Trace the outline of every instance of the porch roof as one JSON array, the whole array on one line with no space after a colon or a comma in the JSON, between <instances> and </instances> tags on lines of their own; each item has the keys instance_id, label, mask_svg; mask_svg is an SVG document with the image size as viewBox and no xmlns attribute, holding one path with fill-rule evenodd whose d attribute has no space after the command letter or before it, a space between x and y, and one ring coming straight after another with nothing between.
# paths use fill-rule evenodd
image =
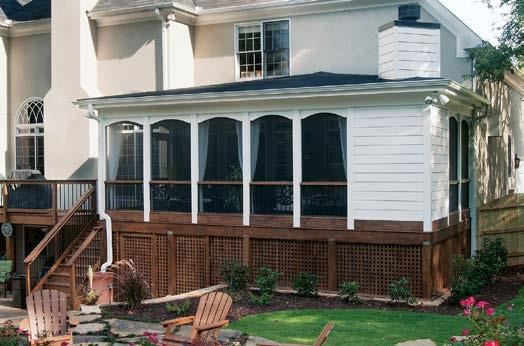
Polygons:
<instances>
[{"instance_id":1,"label":"porch roof","mask_svg":"<svg viewBox=\"0 0 524 346\"><path fill-rule=\"evenodd\" d=\"M473 103L484 104L489 104L488 100L457 83L453 81L441 78L412 78L396 80L383 79L375 75L341 74L322 72L316 73L275 78L236 82L177 89L129 93L92 98L80 99L73 103L87 109L87 105L108 106L114 106L126 104L163 102L161 103L198 102L204 102L218 99L222 101L228 99L247 100L253 97L259 98L290 97L304 94L321 96L322 93L337 94L374 94L391 92L395 90L399 92L417 92L436 91L442 89L447 89L468 99Z\"/></svg>"}]
</instances>

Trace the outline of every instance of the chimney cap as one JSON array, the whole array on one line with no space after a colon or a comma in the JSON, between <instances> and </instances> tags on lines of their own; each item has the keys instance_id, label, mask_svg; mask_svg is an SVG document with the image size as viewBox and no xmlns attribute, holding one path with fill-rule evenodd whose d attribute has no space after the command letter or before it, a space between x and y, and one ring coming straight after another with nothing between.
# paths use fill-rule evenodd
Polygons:
<instances>
[{"instance_id":1,"label":"chimney cap","mask_svg":"<svg viewBox=\"0 0 524 346\"><path fill-rule=\"evenodd\" d=\"M416 4L405 4L407 5L403 5L399 6L398 10L399 20L406 21L416 21L420 19L421 17L421 9L420 5Z\"/></svg>"}]
</instances>

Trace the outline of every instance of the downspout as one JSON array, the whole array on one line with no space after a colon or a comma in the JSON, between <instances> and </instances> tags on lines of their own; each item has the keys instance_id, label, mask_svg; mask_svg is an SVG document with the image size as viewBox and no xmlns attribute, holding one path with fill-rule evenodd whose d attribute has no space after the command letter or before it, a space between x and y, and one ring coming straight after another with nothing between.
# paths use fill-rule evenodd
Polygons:
<instances>
[{"instance_id":1,"label":"downspout","mask_svg":"<svg viewBox=\"0 0 524 346\"><path fill-rule=\"evenodd\" d=\"M162 30L162 63L163 85L163 90L167 90L170 88L169 57L169 29L171 17L173 14L166 15L166 14L162 12L160 8L155 8L155 14L161 22Z\"/></svg>"},{"instance_id":2,"label":"downspout","mask_svg":"<svg viewBox=\"0 0 524 346\"><path fill-rule=\"evenodd\" d=\"M108 267L112 265L113 261L113 255L112 232L112 220L110 216L105 213L105 208L99 208L99 214L100 218L104 220L106 224L106 256L107 260L101 267L101 272L106 272ZM96 114L96 112L93 106L89 104L87 114L84 116L88 119L97 121L99 124L100 118ZM99 160L104 158L99 158ZM100 174L98 178L100 179Z\"/></svg>"}]
</instances>

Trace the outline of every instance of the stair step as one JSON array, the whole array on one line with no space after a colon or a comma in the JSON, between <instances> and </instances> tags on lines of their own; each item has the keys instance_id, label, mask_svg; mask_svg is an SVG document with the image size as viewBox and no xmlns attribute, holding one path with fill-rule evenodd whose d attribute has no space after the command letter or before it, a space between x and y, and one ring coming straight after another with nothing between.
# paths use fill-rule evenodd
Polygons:
<instances>
[{"instance_id":1,"label":"stair step","mask_svg":"<svg viewBox=\"0 0 524 346\"><path fill-rule=\"evenodd\" d=\"M62 287L70 288L70 282L61 281L51 278L45 284L45 286Z\"/></svg>"}]
</instances>

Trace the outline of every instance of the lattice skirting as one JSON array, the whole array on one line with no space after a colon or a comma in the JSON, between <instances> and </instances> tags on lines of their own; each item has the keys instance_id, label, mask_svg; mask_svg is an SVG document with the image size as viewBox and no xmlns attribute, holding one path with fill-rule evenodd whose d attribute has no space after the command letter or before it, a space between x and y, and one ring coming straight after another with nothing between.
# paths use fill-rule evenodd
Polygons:
<instances>
[{"instance_id":1,"label":"lattice skirting","mask_svg":"<svg viewBox=\"0 0 524 346\"><path fill-rule=\"evenodd\" d=\"M431 246L428 268L423 269L425 252L422 245L374 244L304 240L263 239L240 237L202 236L132 233L119 232L115 237L115 253L117 259L132 259L151 285L153 294L157 297L184 292L220 283L219 268L225 260L233 260L247 264L251 267L251 279L254 280L260 267L270 267L283 273L279 283L280 287L290 287L293 279L300 272L306 271L317 273L320 288L335 290L343 281L356 281L360 283L362 293L386 295L391 282L405 276L411 279L413 293L418 297L425 295L423 278L433 281L429 287L433 290L448 286L449 280L449 265L452 254L469 253L469 232L464 232Z\"/></svg>"}]
</instances>

